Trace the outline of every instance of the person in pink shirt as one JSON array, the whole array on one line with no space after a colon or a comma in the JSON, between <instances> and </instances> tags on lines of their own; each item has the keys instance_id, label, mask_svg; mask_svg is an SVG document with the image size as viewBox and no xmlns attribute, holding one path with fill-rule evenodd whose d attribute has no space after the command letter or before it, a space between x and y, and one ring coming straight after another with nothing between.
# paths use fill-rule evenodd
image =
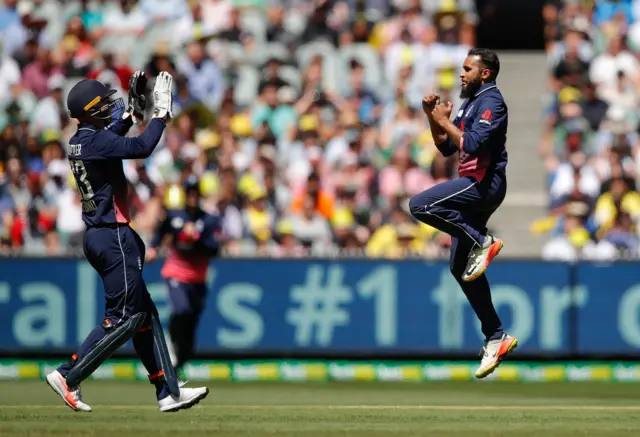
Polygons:
<instances>
[{"instance_id":1,"label":"person in pink shirt","mask_svg":"<svg viewBox=\"0 0 640 437\"><path fill-rule=\"evenodd\" d=\"M38 99L43 99L49 95L48 82L51 77L57 74L62 74L59 68L53 65L50 51L44 48L40 48L37 53L34 61L25 67L23 74L22 81L24 87L30 89Z\"/></svg>"},{"instance_id":2,"label":"person in pink shirt","mask_svg":"<svg viewBox=\"0 0 640 437\"><path fill-rule=\"evenodd\" d=\"M411 197L431 187L435 184L434 180L427 174L412 162L409 147L403 146L396 149L392 156L391 165L381 170L378 181L380 194L384 197L389 199L402 192L406 193Z\"/></svg>"}]
</instances>

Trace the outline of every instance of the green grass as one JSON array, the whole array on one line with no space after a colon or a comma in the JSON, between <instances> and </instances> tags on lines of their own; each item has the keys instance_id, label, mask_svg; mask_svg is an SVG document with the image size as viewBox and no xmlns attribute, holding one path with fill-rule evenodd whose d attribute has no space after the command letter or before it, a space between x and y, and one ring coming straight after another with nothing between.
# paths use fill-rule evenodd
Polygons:
<instances>
[{"instance_id":1,"label":"green grass","mask_svg":"<svg viewBox=\"0 0 640 437\"><path fill-rule=\"evenodd\" d=\"M529 384L489 382L396 383L210 383L211 394L196 407L174 414L163 414L158 411L152 386L145 383L106 382L90 381L83 385L83 399L94 407L93 413L76 413L67 408L44 382L34 381L0 382L0 436L115 436L119 437L174 436L292 436L317 437L352 436L356 437L387 436L473 436L559 437L590 436L640 436L640 387L634 384L598 383L551 383Z\"/></svg>"}]
</instances>

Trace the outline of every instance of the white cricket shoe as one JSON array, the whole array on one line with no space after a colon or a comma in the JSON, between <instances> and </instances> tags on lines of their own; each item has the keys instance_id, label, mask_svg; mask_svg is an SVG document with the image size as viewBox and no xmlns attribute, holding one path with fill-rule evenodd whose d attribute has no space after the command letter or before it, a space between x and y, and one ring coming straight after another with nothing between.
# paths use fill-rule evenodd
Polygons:
<instances>
[{"instance_id":1,"label":"white cricket shoe","mask_svg":"<svg viewBox=\"0 0 640 437\"><path fill-rule=\"evenodd\" d=\"M208 395L209 391L208 387L192 388L185 388L181 387L179 396L170 395L158 401L161 412L175 412L182 409L186 409L190 408L198 403Z\"/></svg>"},{"instance_id":2,"label":"white cricket shoe","mask_svg":"<svg viewBox=\"0 0 640 437\"><path fill-rule=\"evenodd\" d=\"M503 240L487 235L484 242L483 246L473 248L469 254L467 266L463 274L462 279L463 281L468 282L475 280L483 274L491 262L500 252L503 246Z\"/></svg>"},{"instance_id":3,"label":"white cricket shoe","mask_svg":"<svg viewBox=\"0 0 640 437\"><path fill-rule=\"evenodd\" d=\"M507 355L517 347L518 342L517 338L510 336L505 333L500 339L488 341L483 348L481 363L476 371L475 376L480 379L489 375L494 372Z\"/></svg>"},{"instance_id":4,"label":"white cricket shoe","mask_svg":"<svg viewBox=\"0 0 640 437\"><path fill-rule=\"evenodd\" d=\"M69 407L75 411L92 412L92 407L82 401L80 386L73 388L69 388L66 383L66 379L56 370L46 375L46 381L51 388L62 398Z\"/></svg>"}]
</instances>

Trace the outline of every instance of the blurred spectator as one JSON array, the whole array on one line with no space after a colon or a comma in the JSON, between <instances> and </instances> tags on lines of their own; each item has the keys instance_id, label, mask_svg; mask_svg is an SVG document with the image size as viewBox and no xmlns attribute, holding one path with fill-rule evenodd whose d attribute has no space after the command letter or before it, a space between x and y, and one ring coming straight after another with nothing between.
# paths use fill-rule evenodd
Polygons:
<instances>
[{"instance_id":1,"label":"blurred spectator","mask_svg":"<svg viewBox=\"0 0 640 437\"><path fill-rule=\"evenodd\" d=\"M296 36L292 32L288 32L285 28L284 22L285 18L285 7L280 4L274 4L269 6L267 12L268 28L267 26L266 38L268 42L281 43L288 47L292 47L296 41Z\"/></svg>"},{"instance_id":2,"label":"blurred spectator","mask_svg":"<svg viewBox=\"0 0 640 437\"><path fill-rule=\"evenodd\" d=\"M178 42L182 43L186 43L194 39L198 40L207 37L213 36L221 27L219 23L224 23L224 17L218 18L211 17L211 15L204 15L202 1L198 0L188 0L190 10L190 14L185 14L180 20L176 26L175 31L179 38ZM220 4L226 4L226 1L216 2ZM216 3L208 2L210 7ZM220 12L224 13L226 11L222 10ZM211 21L206 19L212 19Z\"/></svg>"},{"instance_id":3,"label":"blurred spectator","mask_svg":"<svg viewBox=\"0 0 640 437\"><path fill-rule=\"evenodd\" d=\"M582 86L582 93L583 99L581 104L583 115L588 122L591 130L595 132L599 130L600 126L606 115L609 105L603 100L598 97L596 93L596 88L595 84L588 82Z\"/></svg>"},{"instance_id":4,"label":"blurred spectator","mask_svg":"<svg viewBox=\"0 0 640 437\"><path fill-rule=\"evenodd\" d=\"M365 73L364 66L355 60L350 60L351 89L344 94L348 102L353 102L352 110L356 110L362 123L367 124L373 124L379 119L381 110L378 98L373 90L368 89L365 83Z\"/></svg>"},{"instance_id":5,"label":"blurred spectator","mask_svg":"<svg viewBox=\"0 0 640 437\"><path fill-rule=\"evenodd\" d=\"M31 23L31 13L33 9L33 5L28 2L19 2L16 0L6 0L0 10L0 40L6 53L11 56L18 52L23 48L30 36L29 27Z\"/></svg>"},{"instance_id":6,"label":"blurred spectator","mask_svg":"<svg viewBox=\"0 0 640 437\"><path fill-rule=\"evenodd\" d=\"M246 34L241 27L240 20L241 13L239 9L235 8L230 10L229 22L228 26L222 31L218 34L218 38L230 42L240 42Z\"/></svg>"},{"instance_id":7,"label":"blurred spectator","mask_svg":"<svg viewBox=\"0 0 640 437\"><path fill-rule=\"evenodd\" d=\"M291 207L291 211L294 213L304 212L305 204L309 199L313 200L313 205L320 215L328 219L333 215L334 209L334 199L329 193L321 189L320 176L316 173L311 173L308 178L305 189L298 193L294 198Z\"/></svg>"},{"instance_id":8,"label":"blurred spectator","mask_svg":"<svg viewBox=\"0 0 640 437\"><path fill-rule=\"evenodd\" d=\"M272 255L281 258L296 258L305 256L306 253L303 246L299 242L294 234L295 229L290 220L282 220L278 223L277 230L277 234L278 244L273 251Z\"/></svg>"},{"instance_id":9,"label":"blurred spectator","mask_svg":"<svg viewBox=\"0 0 640 437\"><path fill-rule=\"evenodd\" d=\"M102 22L103 25L102 30L102 36L141 36L147 23L147 16L140 5L134 0L119 0L110 8L105 13Z\"/></svg>"},{"instance_id":10,"label":"blurred spectator","mask_svg":"<svg viewBox=\"0 0 640 437\"><path fill-rule=\"evenodd\" d=\"M629 23L633 21L632 4L632 0L602 0L595 3L595 8L593 20L595 25L600 25L615 20L619 15L623 18L625 22Z\"/></svg>"},{"instance_id":11,"label":"blurred spectator","mask_svg":"<svg viewBox=\"0 0 640 437\"><path fill-rule=\"evenodd\" d=\"M636 258L640 255L639 251L640 247L640 239L636 231L636 227L634 221L629 213L623 211L619 211L611 229L606 233L604 240L614 246L620 253L622 258Z\"/></svg>"},{"instance_id":12,"label":"blurred spectator","mask_svg":"<svg viewBox=\"0 0 640 437\"><path fill-rule=\"evenodd\" d=\"M550 261L559 261L572 262L583 258L590 259L609 259L615 255L615 249L610 244L604 243L596 243L591 239L591 235L585 227L585 218L588 210L584 209L584 204L574 203L569 205L563 220L562 229L562 233L549 241L544 247L542 253L542 259Z\"/></svg>"},{"instance_id":13,"label":"blurred spectator","mask_svg":"<svg viewBox=\"0 0 640 437\"><path fill-rule=\"evenodd\" d=\"M603 193L598 199L595 207L594 216L596 221L600 228L600 233L606 233L613 225L619 212L627 214L635 220L640 219L640 194L636 191L631 190L628 181L622 177L617 177L611 181L610 186L608 191Z\"/></svg>"},{"instance_id":14,"label":"blurred spectator","mask_svg":"<svg viewBox=\"0 0 640 437\"><path fill-rule=\"evenodd\" d=\"M387 80L392 84L397 81L401 68L412 65L420 60L423 56L424 46L418 43L414 40L410 31L408 28L404 28L401 32L399 40L391 44L386 51L385 58L385 72Z\"/></svg>"},{"instance_id":15,"label":"blurred spectator","mask_svg":"<svg viewBox=\"0 0 640 437\"><path fill-rule=\"evenodd\" d=\"M426 33L431 24L428 19L421 12L421 7L420 0L411 0L404 2L399 2L395 5L399 10L399 14L391 18L383 23L382 37L384 41L385 46L400 39L404 28L409 30L411 37L414 41L418 41L425 42Z\"/></svg>"},{"instance_id":16,"label":"blurred spectator","mask_svg":"<svg viewBox=\"0 0 640 437\"><path fill-rule=\"evenodd\" d=\"M203 0L199 2L202 10L201 12L203 21L207 23L211 28L212 33L219 32L220 30L228 28L230 24L231 6L231 1L227 0Z\"/></svg>"},{"instance_id":17,"label":"blurred spectator","mask_svg":"<svg viewBox=\"0 0 640 437\"><path fill-rule=\"evenodd\" d=\"M254 185L249 190L248 196L249 205L245 210L243 214L243 219L248 235L260 239L268 234L270 236L276 222L276 216L268 209L266 201L267 193L265 189L259 185Z\"/></svg>"},{"instance_id":18,"label":"blurred spectator","mask_svg":"<svg viewBox=\"0 0 640 437\"><path fill-rule=\"evenodd\" d=\"M178 71L186 77L191 94L198 97L209 109L214 110L218 108L224 91L223 86L222 77L218 68L214 61L208 58L206 55L203 43L194 41L189 44L187 48L188 58L178 64Z\"/></svg>"},{"instance_id":19,"label":"blurred spectator","mask_svg":"<svg viewBox=\"0 0 640 437\"><path fill-rule=\"evenodd\" d=\"M272 57L267 60L264 68L265 72L262 79L260 86L263 87L268 84L275 86L278 89L285 86L291 85L279 75L280 68L282 64L280 59L276 57Z\"/></svg>"},{"instance_id":20,"label":"blurred spectator","mask_svg":"<svg viewBox=\"0 0 640 437\"><path fill-rule=\"evenodd\" d=\"M551 204L551 208L562 203L569 196L579 194L588 198L593 203L600 193L600 180L596 171L593 167L584 163L585 159L583 154L577 153L572 155L571 160L567 162L560 163L553 176L553 181L550 188Z\"/></svg>"},{"instance_id":21,"label":"blurred spectator","mask_svg":"<svg viewBox=\"0 0 640 437\"><path fill-rule=\"evenodd\" d=\"M307 194L304 198L302 204L302 212L292 215L289 219L295 236L304 246L311 249L316 252L327 248L331 240L331 229L326 218L319 213L316 207L316 200L313 195Z\"/></svg>"},{"instance_id":22,"label":"blurred spectator","mask_svg":"<svg viewBox=\"0 0 640 437\"><path fill-rule=\"evenodd\" d=\"M5 0L1 6L0 4L0 31L4 30L12 24L18 22L20 18L19 13L17 10L17 6L18 0Z\"/></svg>"},{"instance_id":23,"label":"blurred spectator","mask_svg":"<svg viewBox=\"0 0 640 437\"><path fill-rule=\"evenodd\" d=\"M306 43L324 41L337 46L338 38L338 32L331 24L330 20L331 2L328 0L316 0L313 2L314 8L309 17L305 28L301 36L301 42Z\"/></svg>"},{"instance_id":24,"label":"blurred spectator","mask_svg":"<svg viewBox=\"0 0 640 437\"><path fill-rule=\"evenodd\" d=\"M580 45L574 44L569 44L567 48L566 52L560 61L555 66L553 72L553 76L556 82L553 86L554 88L559 90L563 85L567 85L579 88L587 77L589 70L590 63L581 58L578 50Z\"/></svg>"},{"instance_id":25,"label":"blurred spectator","mask_svg":"<svg viewBox=\"0 0 640 437\"><path fill-rule=\"evenodd\" d=\"M82 21L79 17L73 17L68 21L62 43L65 49L71 56L67 57L71 59L66 67L72 74L84 76L91 69L91 63L95 61L97 53L94 46L94 40L85 27Z\"/></svg>"},{"instance_id":26,"label":"blurred spectator","mask_svg":"<svg viewBox=\"0 0 640 437\"><path fill-rule=\"evenodd\" d=\"M434 16L435 26L435 36L426 47L423 54L417 60L414 73L414 79L419 85L419 89L425 89L431 92L436 91L436 84L442 83L442 75L451 72L458 71L459 66L463 64L468 52L471 47L460 40L461 17L459 13L443 11Z\"/></svg>"},{"instance_id":27,"label":"blurred spectator","mask_svg":"<svg viewBox=\"0 0 640 437\"><path fill-rule=\"evenodd\" d=\"M583 62L590 63L594 56L594 50L591 42L584 38L584 34L575 28L569 28L564 31L562 39L549 47L548 58L548 62L551 68L555 68L567 57L575 59L575 54Z\"/></svg>"},{"instance_id":28,"label":"blurred spectator","mask_svg":"<svg viewBox=\"0 0 640 437\"><path fill-rule=\"evenodd\" d=\"M144 69L152 78L157 76L162 71L168 71L173 77L177 76L175 63L171 54L170 48L165 41L157 41L153 50L149 61Z\"/></svg>"},{"instance_id":29,"label":"blurred spectator","mask_svg":"<svg viewBox=\"0 0 640 437\"><path fill-rule=\"evenodd\" d=\"M47 97L49 91L48 82L52 76L61 74L61 71L53 65L51 57L51 52L47 49L42 48L37 51L36 59L30 64L25 67L22 77L22 85L26 88L32 91L35 96L40 99Z\"/></svg>"},{"instance_id":30,"label":"blurred spectator","mask_svg":"<svg viewBox=\"0 0 640 437\"><path fill-rule=\"evenodd\" d=\"M3 50L2 42L0 40L0 108L4 108L18 94L21 78L21 74L18 63L12 58L6 55Z\"/></svg>"},{"instance_id":31,"label":"blurred spectator","mask_svg":"<svg viewBox=\"0 0 640 437\"><path fill-rule=\"evenodd\" d=\"M433 180L412 162L409 147L402 146L395 149L393 153L391 165L385 168L380 172L378 180L380 194L385 197L390 198L403 193L410 197L414 196L420 192L429 188L434 185Z\"/></svg>"},{"instance_id":32,"label":"blurred spectator","mask_svg":"<svg viewBox=\"0 0 640 437\"><path fill-rule=\"evenodd\" d=\"M32 130L38 133L48 130L60 131L65 127L69 120L69 116L66 110L66 105L63 99L63 89L66 81L62 75L57 76L53 76L49 79L47 84L50 95L39 101L34 110L31 119L31 123Z\"/></svg>"},{"instance_id":33,"label":"blurred spectator","mask_svg":"<svg viewBox=\"0 0 640 437\"><path fill-rule=\"evenodd\" d=\"M35 60L37 53L38 47L38 42L36 38L32 37L25 44L22 50L14 54L13 58L9 58L16 61L18 66L21 72L29 64ZM4 52L3 47L2 40L0 37L0 52ZM58 64L63 64L63 61L57 61Z\"/></svg>"},{"instance_id":34,"label":"blurred spectator","mask_svg":"<svg viewBox=\"0 0 640 437\"><path fill-rule=\"evenodd\" d=\"M139 6L147 19L152 23L159 23L171 20L177 20L188 14L189 12L186 0L139 0L138 2Z\"/></svg>"},{"instance_id":35,"label":"blurred spectator","mask_svg":"<svg viewBox=\"0 0 640 437\"><path fill-rule=\"evenodd\" d=\"M362 239L358 234L362 232L362 228L357 225L353 216L352 211L346 208L343 208L336 211L332 217L330 222L334 232L338 254L342 256L357 256L362 255Z\"/></svg>"},{"instance_id":36,"label":"blurred spectator","mask_svg":"<svg viewBox=\"0 0 640 437\"><path fill-rule=\"evenodd\" d=\"M626 50L623 38L619 37L614 37L609 40L607 51L599 55L594 58L589 72L590 80L597 85L601 97L605 100L607 93L614 92L619 86L619 82L621 78L627 77L637 84L639 71L638 66L638 62L633 54Z\"/></svg>"},{"instance_id":37,"label":"blurred spectator","mask_svg":"<svg viewBox=\"0 0 640 437\"><path fill-rule=\"evenodd\" d=\"M103 52L101 65L97 68L95 68L88 73L87 77L93 79L104 81L104 79L100 79L105 77L107 72L116 76L118 81L115 83L110 83L111 87L116 87L123 91L123 92L128 90L128 84L130 76L133 72L127 64L118 60L118 58L114 53L108 52Z\"/></svg>"}]
</instances>

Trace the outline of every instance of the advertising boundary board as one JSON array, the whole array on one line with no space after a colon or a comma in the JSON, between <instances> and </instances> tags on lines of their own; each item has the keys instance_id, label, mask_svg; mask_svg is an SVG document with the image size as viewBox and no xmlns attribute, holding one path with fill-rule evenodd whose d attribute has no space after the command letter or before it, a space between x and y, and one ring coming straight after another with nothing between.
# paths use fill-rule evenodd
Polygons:
<instances>
[{"instance_id":1,"label":"advertising boundary board","mask_svg":"<svg viewBox=\"0 0 640 437\"><path fill-rule=\"evenodd\" d=\"M464 381L479 381L473 377L478 362L404 362L374 361L370 362L289 360L243 360L239 361L195 361L186 365L180 376L186 380L211 382L220 381L246 382L257 381L298 382L329 381L396 382ZM640 382L640 362L566 362L560 363L506 362L496 372L482 381L539 382ZM59 365L62 361L48 360L0 360L0 380L39 380ZM95 380L148 382L147 374L143 366L136 360L111 360L102 365L89 379Z\"/></svg>"},{"instance_id":2,"label":"advertising boundary board","mask_svg":"<svg viewBox=\"0 0 640 437\"><path fill-rule=\"evenodd\" d=\"M237 358L244 356L333 357L475 357L481 348L483 339L478 322L459 287L448 271L448 262L418 260L332 259L272 260L266 259L220 259L210 265L206 305L197 334L197 351L202 356ZM487 274L492 285L492 297L506 330L519 338L518 354L527 357L583 357L622 356L640 359L640 262L564 264L527 260L508 260L493 263ZM102 285L100 279L85 261L74 259L7 258L0 262L0 355L17 357L64 356L72 351L103 318ZM163 322L167 322L170 309L166 283L160 275L161 261L147 266L144 272L149 291L156 302ZM132 354L131 345L127 345L122 353Z\"/></svg>"}]
</instances>

